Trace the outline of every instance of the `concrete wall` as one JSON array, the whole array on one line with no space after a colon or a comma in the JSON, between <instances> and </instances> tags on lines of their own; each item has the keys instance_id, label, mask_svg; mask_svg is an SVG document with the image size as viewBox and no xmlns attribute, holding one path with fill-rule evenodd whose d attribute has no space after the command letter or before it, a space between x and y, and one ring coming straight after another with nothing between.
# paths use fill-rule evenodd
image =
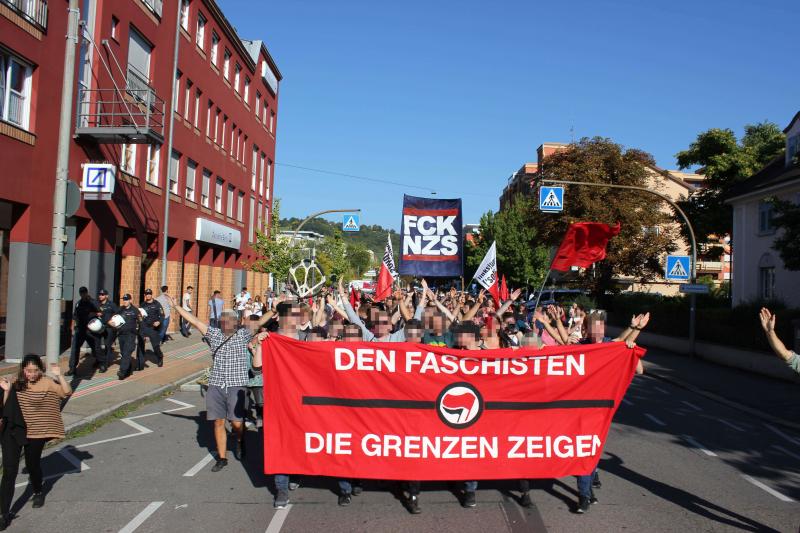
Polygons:
<instances>
[{"instance_id":1,"label":"concrete wall","mask_svg":"<svg viewBox=\"0 0 800 533\"><path fill-rule=\"evenodd\" d=\"M104 288L112 294L114 289L115 267L115 253L106 253L84 250L76 250L75 257L74 292L73 301L78 299L78 289L82 286L87 287L91 296L96 299L99 289Z\"/></svg>"},{"instance_id":2,"label":"concrete wall","mask_svg":"<svg viewBox=\"0 0 800 533\"><path fill-rule=\"evenodd\" d=\"M10 242L8 288L8 308L5 359L11 361L17 360L29 353L44 355L46 340L46 324L48 292L49 246L20 242ZM49 327L59 328L58 323Z\"/></svg>"}]
</instances>

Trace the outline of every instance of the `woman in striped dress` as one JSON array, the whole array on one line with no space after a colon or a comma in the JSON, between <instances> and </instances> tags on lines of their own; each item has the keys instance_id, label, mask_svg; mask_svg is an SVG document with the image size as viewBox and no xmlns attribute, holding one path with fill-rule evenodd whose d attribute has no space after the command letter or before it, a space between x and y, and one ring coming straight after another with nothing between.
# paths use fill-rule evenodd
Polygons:
<instances>
[{"instance_id":1,"label":"woman in striped dress","mask_svg":"<svg viewBox=\"0 0 800 533\"><path fill-rule=\"evenodd\" d=\"M63 420L61 416L61 401L73 392L57 364L50 365L50 375L45 375L45 366L38 355L26 355L21 363L16 380L10 382L5 378L0 379L0 387L3 391L3 418L1 435L3 472L0 484L0 530L6 529L10 522L10 510L21 453L24 449L25 460L33 491L33 508L41 508L44 504L41 458L45 444L48 440L63 438L65 434Z\"/></svg>"}]
</instances>

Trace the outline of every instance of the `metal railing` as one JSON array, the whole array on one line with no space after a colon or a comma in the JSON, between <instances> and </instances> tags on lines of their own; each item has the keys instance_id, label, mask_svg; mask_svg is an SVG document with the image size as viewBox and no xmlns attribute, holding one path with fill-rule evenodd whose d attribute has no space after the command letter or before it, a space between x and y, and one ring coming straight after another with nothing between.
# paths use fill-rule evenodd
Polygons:
<instances>
[{"instance_id":1,"label":"metal railing","mask_svg":"<svg viewBox=\"0 0 800 533\"><path fill-rule=\"evenodd\" d=\"M42 31L47 31L48 9L47 0L0 0L0 3L9 7L19 15Z\"/></svg>"},{"instance_id":2,"label":"metal railing","mask_svg":"<svg viewBox=\"0 0 800 533\"><path fill-rule=\"evenodd\" d=\"M159 98L149 86L145 89L134 89L129 87L125 90L132 98L125 98L115 89L80 89L77 123L79 129L88 128L122 128L134 130L139 134L154 133L163 137L165 107L163 99Z\"/></svg>"},{"instance_id":3,"label":"metal railing","mask_svg":"<svg viewBox=\"0 0 800 533\"><path fill-rule=\"evenodd\" d=\"M152 106L156 99L155 90L150 86L148 77L131 65L128 65L126 80L126 91L139 102L148 106Z\"/></svg>"}]
</instances>

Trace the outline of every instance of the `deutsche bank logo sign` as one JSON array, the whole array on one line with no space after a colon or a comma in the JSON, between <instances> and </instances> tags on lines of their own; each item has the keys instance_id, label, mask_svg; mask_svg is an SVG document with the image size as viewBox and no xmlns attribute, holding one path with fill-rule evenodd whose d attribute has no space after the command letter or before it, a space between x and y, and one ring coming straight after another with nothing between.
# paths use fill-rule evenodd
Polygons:
<instances>
[{"instance_id":1,"label":"deutsche bank logo sign","mask_svg":"<svg viewBox=\"0 0 800 533\"><path fill-rule=\"evenodd\" d=\"M559 212L563 211L564 190L563 186L541 186L539 192L539 209L544 212Z\"/></svg>"},{"instance_id":2,"label":"deutsche bank logo sign","mask_svg":"<svg viewBox=\"0 0 800 533\"><path fill-rule=\"evenodd\" d=\"M93 199L109 199L113 193L115 188L115 182L116 166L111 164L99 163L88 163L83 165L83 171L81 185L81 190L84 194L84 198L88 200Z\"/></svg>"},{"instance_id":3,"label":"deutsche bank logo sign","mask_svg":"<svg viewBox=\"0 0 800 533\"><path fill-rule=\"evenodd\" d=\"M683 280L681 281L689 280L690 264L690 257L685 255L667 255L665 278L668 280Z\"/></svg>"}]
</instances>

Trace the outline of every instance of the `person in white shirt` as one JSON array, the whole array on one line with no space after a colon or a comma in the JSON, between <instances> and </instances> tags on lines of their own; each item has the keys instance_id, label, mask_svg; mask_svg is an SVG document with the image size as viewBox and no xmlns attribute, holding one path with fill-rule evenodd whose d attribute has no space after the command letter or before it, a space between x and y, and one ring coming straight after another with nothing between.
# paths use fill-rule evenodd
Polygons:
<instances>
[{"instance_id":1,"label":"person in white shirt","mask_svg":"<svg viewBox=\"0 0 800 533\"><path fill-rule=\"evenodd\" d=\"M235 296L235 308L238 314L240 325L242 321L245 310L246 303L251 299L251 296L247 290L247 287L242 287L241 292Z\"/></svg>"},{"instance_id":2,"label":"person in white shirt","mask_svg":"<svg viewBox=\"0 0 800 533\"><path fill-rule=\"evenodd\" d=\"M182 308L188 312L192 314L192 309L191 304L192 300L193 288L192 286L188 286L185 292L182 297ZM180 322L181 334L187 338L191 333L191 325L181 317Z\"/></svg>"}]
</instances>

